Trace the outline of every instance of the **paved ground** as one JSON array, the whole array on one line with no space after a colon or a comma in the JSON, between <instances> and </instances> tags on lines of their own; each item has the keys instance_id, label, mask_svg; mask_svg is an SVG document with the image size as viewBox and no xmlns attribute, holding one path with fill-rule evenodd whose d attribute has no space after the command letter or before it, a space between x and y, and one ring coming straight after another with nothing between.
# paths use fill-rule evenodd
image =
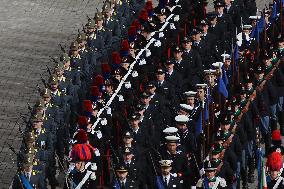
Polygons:
<instances>
[{"instance_id":1,"label":"paved ground","mask_svg":"<svg viewBox=\"0 0 284 189\"><path fill-rule=\"evenodd\" d=\"M93 16L97 6L100 7L99 1L87 0L47 0L0 0L1 5L0 10L0 55L1 59L0 66L0 144L0 189L7 189L16 170L15 161L16 157L9 149L5 143L9 143L17 150L21 141L21 136L19 131L19 127L24 128L24 124L19 114L27 114L27 103L33 104L37 96L36 84L43 85L40 81L40 76L47 76L45 65L52 65L48 56L54 56L59 54L58 43L68 45L75 36L78 28L81 28L81 24L86 22L86 14ZM261 10L267 1L263 0L257 0Z\"/></svg>"}]
</instances>

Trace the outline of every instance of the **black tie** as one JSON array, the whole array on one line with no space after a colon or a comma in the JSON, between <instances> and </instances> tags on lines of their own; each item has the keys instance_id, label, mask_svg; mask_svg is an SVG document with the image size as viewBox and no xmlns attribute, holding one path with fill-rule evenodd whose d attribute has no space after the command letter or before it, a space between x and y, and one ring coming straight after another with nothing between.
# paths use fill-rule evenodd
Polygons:
<instances>
[{"instance_id":1,"label":"black tie","mask_svg":"<svg viewBox=\"0 0 284 189\"><path fill-rule=\"evenodd\" d=\"M121 189L126 189L125 184L124 182L121 182Z\"/></svg>"},{"instance_id":2,"label":"black tie","mask_svg":"<svg viewBox=\"0 0 284 189\"><path fill-rule=\"evenodd\" d=\"M164 177L164 181L166 186L167 186L167 177Z\"/></svg>"}]
</instances>

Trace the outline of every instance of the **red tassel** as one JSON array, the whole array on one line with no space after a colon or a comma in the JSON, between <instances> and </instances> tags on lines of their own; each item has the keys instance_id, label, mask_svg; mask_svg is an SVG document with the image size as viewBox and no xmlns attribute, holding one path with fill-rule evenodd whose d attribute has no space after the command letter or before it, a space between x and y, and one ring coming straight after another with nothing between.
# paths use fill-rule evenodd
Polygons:
<instances>
[{"instance_id":1,"label":"red tassel","mask_svg":"<svg viewBox=\"0 0 284 189\"><path fill-rule=\"evenodd\" d=\"M171 53L171 49L169 47L168 49L168 59L170 59Z\"/></svg>"},{"instance_id":2,"label":"red tassel","mask_svg":"<svg viewBox=\"0 0 284 189\"><path fill-rule=\"evenodd\" d=\"M194 24L194 27L196 27L196 19L193 20Z\"/></svg>"}]
</instances>

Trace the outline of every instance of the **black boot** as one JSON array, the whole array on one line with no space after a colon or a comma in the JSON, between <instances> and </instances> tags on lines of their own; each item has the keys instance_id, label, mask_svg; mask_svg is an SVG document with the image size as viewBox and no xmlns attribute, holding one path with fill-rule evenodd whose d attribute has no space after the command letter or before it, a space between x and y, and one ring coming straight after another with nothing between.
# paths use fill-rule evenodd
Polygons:
<instances>
[{"instance_id":1,"label":"black boot","mask_svg":"<svg viewBox=\"0 0 284 189\"><path fill-rule=\"evenodd\" d=\"M252 157L249 157L248 160L248 183L254 183L254 175L255 165L255 161L253 160L256 160Z\"/></svg>"}]
</instances>

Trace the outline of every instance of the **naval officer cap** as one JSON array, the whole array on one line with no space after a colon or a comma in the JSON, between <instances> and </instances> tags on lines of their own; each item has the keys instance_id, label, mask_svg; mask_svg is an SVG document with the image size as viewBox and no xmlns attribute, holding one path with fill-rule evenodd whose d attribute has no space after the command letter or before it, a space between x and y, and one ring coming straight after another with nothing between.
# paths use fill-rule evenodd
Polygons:
<instances>
[{"instance_id":1,"label":"naval officer cap","mask_svg":"<svg viewBox=\"0 0 284 189\"><path fill-rule=\"evenodd\" d=\"M184 95L187 97L195 97L197 93L198 92L192 91L187 91L183 93L185 94Z\"/></svg>"},{"instance_id":2,"label":"naval officer cap","mask_svg":"<svg viewBox=\"0 0 284 189\"><path fill-rule=\"evenodd\" d=\"M189 111L193 109L193 107L187 104L180 104L180 107L182 110Z\"/></svg>"},{"instance_id":3,"label":"naval officer cap","mask_svg":"<svg viewBox=\"0 0 284 189\"><path fill-rule=\"evenodd\" d=\"M175 127L169 127L165 129L164 128L163 133L169 134L173 134L177 133L178 129Z\"/></svg>"},{"instance_id":4,"label":"naval officer cap","mask_svg":"<svg viewBox=\"0 0 284 189\"><path fill-rule=\"evenodd\" d=\"M184 124L188 122L189 120L189 118L187 116L183 115L178 115L175 117L175 121L178 123Z\"/></svg>"},{"instance_id":5,"label":"naval officer cap","mask_svg":"<svg viewBox=\"0 0 284 189\"><path fill-rule=\"evenodd\" d=\"M178 141L179 139L180 141L180 138L176 136L166 136L165 138L168 144L169 143L177 143Z\"/></svg>"}]
</instances>

